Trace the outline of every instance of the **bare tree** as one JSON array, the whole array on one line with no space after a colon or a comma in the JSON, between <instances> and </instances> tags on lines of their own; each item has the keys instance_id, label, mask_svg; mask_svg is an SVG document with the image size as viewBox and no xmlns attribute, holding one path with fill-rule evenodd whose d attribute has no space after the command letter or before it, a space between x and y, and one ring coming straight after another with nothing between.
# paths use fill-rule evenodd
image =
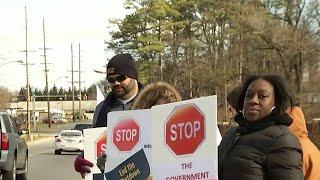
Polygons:
<instances>
[{"instance_id":1,"label":"bare tree","mask_svg":"<svg viewBox=\"0 0 320 180\"><path fill-rule=\"evenodd\" d=\"M11 100L12 96L11 92L9 92L9 91L6 87L0 86L0 109L5 110L8 108L9 108L8 105Z\"/></svg>"}]
</instances>

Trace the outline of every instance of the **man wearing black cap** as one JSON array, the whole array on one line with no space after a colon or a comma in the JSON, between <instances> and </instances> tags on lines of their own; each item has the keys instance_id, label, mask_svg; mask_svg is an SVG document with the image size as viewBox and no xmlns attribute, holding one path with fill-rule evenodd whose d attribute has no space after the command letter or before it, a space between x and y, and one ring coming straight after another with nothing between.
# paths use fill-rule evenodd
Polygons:
<instances>
[{"instance_id":1,"label":"man wearing black cap","mask_svg":"<svg viewBox=\"0 0 320 180\"><path fill-rule=\"evenodd\" d=\"M107 66L107 80L112 91L105 100L98 105L94 114L93 123L93 127L107 127L107 113L111 111L129 110L133 103L133 99L135 98L142 86L137 80L138 78L138 73L137 68L135 62L133 58L130 54L120 54L113 57L109 62Z\"/></svg>"},{"instance_id":2,"label":"man wearing black cap","mask_svg":"<svg viewBox=\"0 0 320 180\"><path fill-rule=\"evenodd\" d=\"M130 54L118 54L112 58L109 62L107 66L107 80L109 83L109 85L112 90L106 98L105 100L98 104L94 113L93 122L93 127L107 127L107 114L112 111L116 111L129 110L131 107L135 98L139 92L142 87L142 84L138 82L138 73L137 69L136 64L133 58ZM85 174L90 172L90 170L84 166L92 167L94 165L83 158L83 153L76 158L74 164L75 170L80 173L83 179Z\"/></svg>"}]
</instances>

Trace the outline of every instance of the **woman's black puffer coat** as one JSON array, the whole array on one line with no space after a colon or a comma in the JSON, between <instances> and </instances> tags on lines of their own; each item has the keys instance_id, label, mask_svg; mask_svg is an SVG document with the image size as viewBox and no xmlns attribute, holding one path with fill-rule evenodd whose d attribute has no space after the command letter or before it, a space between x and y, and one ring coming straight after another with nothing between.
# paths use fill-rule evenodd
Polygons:
<instances>
[{"instance_id":1,"label":"woman's black puffer coat","mask_svg":"<svg viewBox=\"0 0 320 180\"><path fill-rule=\"evenodd\" d=\"M242 115L237 115L236 120L239 124L239 126L230 130L223 139L219 146L219 180L304 180L302 169L302 148L299 141L289 129L288 126L292 123L292 119L287 114L279 115L274 115L270 114L267 118L259 122L249 123L244 119Z\"/></svg>"}]
</instances>

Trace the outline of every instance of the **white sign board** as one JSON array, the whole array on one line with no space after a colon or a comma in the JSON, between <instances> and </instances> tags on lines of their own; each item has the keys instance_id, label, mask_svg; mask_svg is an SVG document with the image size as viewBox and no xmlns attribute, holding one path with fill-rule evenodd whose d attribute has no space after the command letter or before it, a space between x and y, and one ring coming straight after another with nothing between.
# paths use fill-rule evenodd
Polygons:
<instances>
[{"instance_id":1,"label":"white sign board","mask_svg":"<svg viewBox=\"0 0 320 180\"><path fill-rule=\"evenodd\" d=\"M91 173L86 174L85 179L86 180L104 180L103 175L100 170L96 165L97 161L97 159L101 153L106 150L106 146L107 142L106 133L107 129L106 127L102 127L100 128L96 128L84 129L84 158L89 161L93 163L95 165L90 169Z\"/></svg>"},{"instance_id":2,"label":"white sign board","mask_svg":"<svg viewBox=\"0 0 320 180\"><path fill-rule=\"evenodd\" d=\"M107 180L122 179L132 179L136 180L141 179L145 180L150 174L151 170L151 140L152 142L151 133L151 127L152 122L151 115L151 109L145 110L117 111L108 113L108 126L107 137L109 140L108 144L108 148L106 152L107 157L106 162L105 173Z\"/></svg>"},{"instance_id":3,"label":"white sign board","mask_svg":"<svg viewBox=\"0 0 320 180\"><path fill-rule=\"evenodd\" d=\"M217 155L218 135L220 136L217 125L217 96L210 96L201 98L174 103L156 106L152 107L152 174L154 180L160 180L164 179L168 180L179 179L197 179L218 180L217 167L218 156Z\"/></svg>"}]
</instances>

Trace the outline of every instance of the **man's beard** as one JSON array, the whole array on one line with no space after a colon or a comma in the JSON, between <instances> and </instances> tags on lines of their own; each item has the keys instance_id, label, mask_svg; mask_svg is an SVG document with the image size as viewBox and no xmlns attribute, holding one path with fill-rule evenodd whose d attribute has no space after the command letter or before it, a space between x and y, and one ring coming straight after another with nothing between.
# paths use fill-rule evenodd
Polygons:
<instances>
[{"instance_id":1,"label":"man's beard","mask_svg":"<svg viewBox=\"0 0 320 180\"><path fill-rule=\"evenodd\" d=\"M123 86L120 84L113 87L112 86L112 90L115 94L117 98L121 99L125 99L130 98L125 96L128 95L134 88L134 81L132 78L127 86ZM118 88L122 88L118 91L117 90Z\"/></svg>"}]
</instances>

